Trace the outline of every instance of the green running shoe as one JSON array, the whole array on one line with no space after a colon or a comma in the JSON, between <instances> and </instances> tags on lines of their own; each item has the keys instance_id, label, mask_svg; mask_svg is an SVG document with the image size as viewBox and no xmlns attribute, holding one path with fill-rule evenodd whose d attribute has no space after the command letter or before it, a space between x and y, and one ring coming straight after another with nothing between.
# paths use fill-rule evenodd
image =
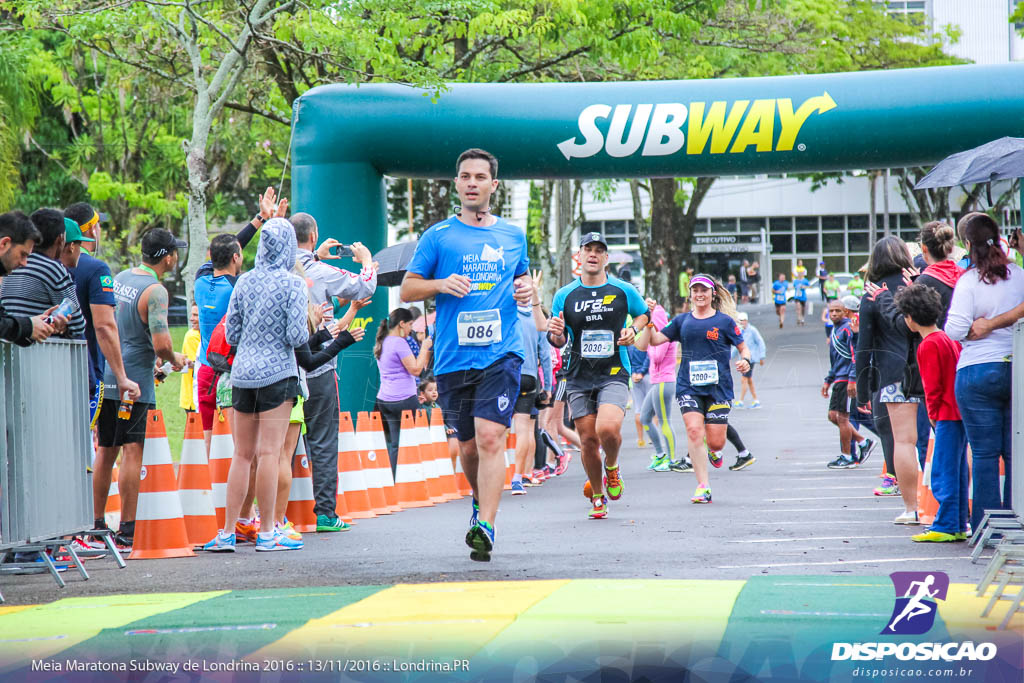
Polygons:
<instances>
[{"instance_id":1,"label":"green running shoe","mask_svg":"<svg viewBox=\"0 0 1024 683\"><path fill-rule=\"evenodd\" d=\"M619 474L619 468L617 465L612 468L605 467L604 487L609 499L614 500L620 499L624 490L623 482Z\"/></svg>"},{"instance_id":2,"label":"green running shoe","mask_svg":"<svg viewBox=\"0 0 1024 683\"><path fill-rule=\"evenodd\" d=\"M670 471L670 459L668 455L659 455L654 458L649 469L656 472L666 472Z\"/></svg>"},{"instance_id":3,"label":"green running shoe","mask_svg":"<svg viewBox=\"0 0 1024 683\"><path fill-rule=\"evenodd\" d=\"M351 526L338 517L332 517L325 515L317 515L316 532L332 532L347 531L351 529Z\"/></svg>"}]
</instances>

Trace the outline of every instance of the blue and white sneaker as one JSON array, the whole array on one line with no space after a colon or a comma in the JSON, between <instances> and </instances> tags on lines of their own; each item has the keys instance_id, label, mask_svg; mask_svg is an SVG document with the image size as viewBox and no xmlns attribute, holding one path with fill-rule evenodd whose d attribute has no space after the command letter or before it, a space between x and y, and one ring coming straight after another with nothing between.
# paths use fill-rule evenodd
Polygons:
<instances>
[{"instance_id":1,"label":"blue and white sneaker","mask_svg":"<svg viewBox=\"0 0 1024 683\"><path fill-rule=\"evenodd\" d=\"M521 481L513 481L511 485L510 494L515 496L516 495L524 495L527 493L523 484Z\"/></svg>"},{"instance_id":2,"label":"blue and white sneaker","mask_svg":"<svg viewBox=\"0 0 1024 683\"><path fill-rule=\"evenodd\" d=\"M262 533L258 538L256 545L256 551L266 552L275 551L296 550L304 547L304 542L301 540L295 540L290 538L282 533L276 526L270 539L264 539Z\"/></svg>"},{"instance_id":3,"label":"blue and white sneaker","mask_svg":"<svg viewBox=\"0 0 1024 683\"><path fill-rule=\"evenodd\" d=\"M472 512L470 522L470 527L475 526L478 522L479 509L479 505L477 499L473 498L472 501Z\"/></svg>"},{"instance_id":4,"label":"blue and white sneaker","mask_svg":"<svg viewBox=\"0 0 1024 683\"><path fill-rule=\"evenodd\" d=\"M218 552L235 552L236 548L236 535L230 532L225 534L224 530L219 530L214 539L206 543L203 547L203 551Z\"/></svg>"},{"instance_id":5,"label":"blue and white sneaker","mask_svg":"<svg viewBox=\"0 0 1024 683\"><path fill-rule=\"evenodd\" d=\"M490 554L494 546L495 532L492 525L484 521L478 521L468 531L465 538L465 542L472 550L470 554L470 559L474 561L483 562L490 562Z\"/></svg>"}]
</instances>

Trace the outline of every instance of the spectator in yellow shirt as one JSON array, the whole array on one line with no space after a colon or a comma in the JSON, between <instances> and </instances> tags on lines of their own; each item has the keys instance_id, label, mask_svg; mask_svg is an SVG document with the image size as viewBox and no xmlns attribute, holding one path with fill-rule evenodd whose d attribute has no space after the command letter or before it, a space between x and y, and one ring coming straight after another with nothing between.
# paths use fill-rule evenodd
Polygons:
<instances>
[{"instance_id":1,"label":"spectator in yellow shirt","mask_svg":"<svg viewBox=\"0 0 1024 683\"><path fill-rule=\"evenodd\" d=\"M179 406L187 412L193 412L197 411L196 402L196 397L193 390L193 370L200 343L199 320L198 307L193 303L190 314L190 328L184 337L181 353L189 359L190 363L186 371L182 373L179 401Z\"/></svg>"}]
</instances>

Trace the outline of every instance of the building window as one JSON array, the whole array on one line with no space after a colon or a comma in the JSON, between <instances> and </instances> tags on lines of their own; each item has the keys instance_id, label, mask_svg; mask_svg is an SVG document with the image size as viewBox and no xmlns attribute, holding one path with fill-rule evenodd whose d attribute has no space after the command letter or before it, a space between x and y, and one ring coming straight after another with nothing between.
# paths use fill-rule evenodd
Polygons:
<instances>
[{"instance_id":1,"label":"building window","mask_svg":"<svg viewBox=\"0 0 1024 683\"><path fill-rule=\"evenodd\" d=\"M793 225L793 221L791 217L777 218L774 217L769 219L770 230L772 233L791 232Z\"/></svg>"},{"instance_id":2,"label":"building window","mask_svg":"<svg viewBox=\"0 0 1024 683\"><path fill-rule=\"evenodd\" d=\"M845 216L840 215L838 216L821 216L822 231L836 231L841 232L845 230Z\"/></svg>"},{"instance_id":3,"label":"building window","mask_svg":"<svg viewBox=\"0 0 1024 683\"><path fill-rule=\"evenodd\" d=\"M818 216L798 216L795 220L795 227L798 232L805 231L817 233L818 231Z\"/></svg>"},{"instance_id":4,"label":"building window","mask_svg":"<svg viewBox=\"0 0 1024 683\"><path fill-rule=\"evenodd\" d=\"M746 233L750 232L755 233L759 232L761 229L766 227L766 220L762 218L739 218L739 228L740 232Z\"/></svg>"},{"instance_id":5,"label":"building window","mask_svg":"<svg viewBox=\"0 0 1024 683\"><path fill-rule=\"evenodd\" d=\"M844 233L840 232L826 232L822 234L822 249L823 253L843 253L846 251L845 244Z\"/></svg>"},{"instance_id":6,"label":"building window","mask_svg":"<svg viewBox=\"0 0 1024 683\"><path fill-rule=\"evenodd\" d=\"M713 233L733 233L737 232L737 220L734 218L716 218L710 220L710 231Z\"/></svg>"},{"instance_id":7,"label":"building window","mask_svg":"<svg viewBox=\"0 0 1024 683\"><path fill-rule=\"evenodd\" d=\"M847 217L848 228L850 231L857 230L867 230L869 226L869 215L851 215Z\"/></svg>"},{"instance_id":8,"label":"building window","mask_svg":"<svg viewBox=\"0 0 1024 683\"><path fill-rule=\"evenodd\" d=\"M793 238L791 234L785 233L778 233L772 232L770 238L771 249L774 254L788 254L793 253Z\"/></svg>"},{"instance_id":9,"label":"building window","mask_svg":"<svg viewBox=\"0 0 1024 683\"><path fill-rule=\"evenodd\" d=\"M609 220L604 222L604 236L609 246L613 245L622 246L629 243L629 233L626 220Z\"/></svg>"},{"instance_id":10,"label":"building window","mask_svg":"<svg viewBox=\"0 0 1024 683\"><path fill-rule=\"evenodd\" d=\"M852 231L848 233L848 246L847 250L850 252L861 251L867 251L869 247L868 231L864 230L865 231Z\"/></svg>"},{"instance_id":11,"label":"building window","mask_svg":"<svg viewBox=\"0 0 1024 683\"><path fill-rule=\"evenodd\" d=\"M818 233L800 233L798 232L796 236L796 251L799 253L808 253L817 255L819 251Z\"/></svg>"}]
</instances>

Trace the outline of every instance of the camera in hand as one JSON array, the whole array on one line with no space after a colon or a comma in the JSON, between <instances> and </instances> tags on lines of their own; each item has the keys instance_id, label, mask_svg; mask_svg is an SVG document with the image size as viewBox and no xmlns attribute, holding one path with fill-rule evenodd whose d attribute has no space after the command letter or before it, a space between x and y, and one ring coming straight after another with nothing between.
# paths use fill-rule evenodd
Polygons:
<instances>
[{"instance_id":1,"label":"camera in hand","mask_svg":"<svg viewBox=\"0 0 1024 683\"><path fill-rule=\"evenodd\" d=\"M353 257L353 252L351 246L343 244L339 244L330 248L329 251L331 254L340 257Z\"/></svg>"}]
</instances>

